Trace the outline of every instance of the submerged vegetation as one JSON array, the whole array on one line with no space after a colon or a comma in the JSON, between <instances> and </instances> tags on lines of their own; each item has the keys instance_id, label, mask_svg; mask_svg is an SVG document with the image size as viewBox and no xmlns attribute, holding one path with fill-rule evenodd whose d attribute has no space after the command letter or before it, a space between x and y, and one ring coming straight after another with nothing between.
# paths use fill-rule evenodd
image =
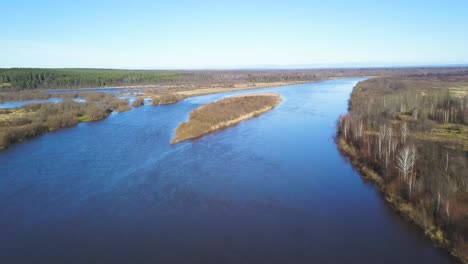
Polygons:
<instances>
[{"instance_id":1,"label":"submerged vegetation","mask_svg":"<svg viewBox=\"0 0 468 264\"><path fill-rule=\"evenodd\" d=\"M387 198L395 207L403 215L423 228L428 236L442 246L451 250L452 254L468 264L468 73L458 74L411 75L396 77L380 77L363 81L356 86L351 96L349 113L339 120L337 141L340 148L365 177L376 182Z\"/></svg>"},{"instance_id":2,"label":"submerged vegetation","mask_svg":"<svg viewBox=\"0 0 468 264\"><path fill-rule=\"evenodd\" d=\"M12 109L0 109L0 149L4 149L16 142L19 142L46 132L56 130L60 128L69 127L75 125L80 122L96 121L105 118L113 111L122 112L130 109L127 102L110 94L102 93L81 93L75 95L67 94L65 100L59 103L49 103L31 104L20 108ZM79 96L87 101L82 103L74 102L70 97Z\"/></svg>"},{"instance_id":3,"label":"submerged vegetation","mask_svg":"<svg viewBox=\"0 0 468 264\"><path fill-rule=\"evenodd\" d=\"M175 131L175 136L171 141L171 143L175 143L189 139L197 138L209 133L235 125L245 120L258 116L275 108L281 101L281 97L274 93L260 93L258 94L252 94L229 97L200 107L192 111L190 114L189 120L180 124Z\"/></svg>"}]
</instances>

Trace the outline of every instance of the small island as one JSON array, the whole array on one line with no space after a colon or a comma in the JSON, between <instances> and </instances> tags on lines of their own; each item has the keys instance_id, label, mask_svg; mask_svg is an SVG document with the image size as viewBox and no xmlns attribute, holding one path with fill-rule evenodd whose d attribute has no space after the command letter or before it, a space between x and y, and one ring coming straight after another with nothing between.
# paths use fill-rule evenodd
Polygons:
<instances>
[{"instance_id":1,"label":"small island","mask_svg":"<svg viewBox=\"0 0 468 264\"><path fill-rule=\"evenodd\" d=\"M256 117L273 109L282 101L281 97L275 93L257 93L255 94L242 95L225 98L202 106L192 111L187 122L182 122L177 128L175 132L175 136L171 141L171 145L188 139L198 138L206 134L232 126L249 119Z\"/></svg>"}]
</instances>

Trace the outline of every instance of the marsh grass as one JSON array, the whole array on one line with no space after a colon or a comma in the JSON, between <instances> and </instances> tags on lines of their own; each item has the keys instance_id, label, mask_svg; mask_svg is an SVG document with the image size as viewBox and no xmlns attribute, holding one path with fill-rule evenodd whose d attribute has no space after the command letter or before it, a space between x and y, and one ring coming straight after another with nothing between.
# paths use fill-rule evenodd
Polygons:
<instances>
[{"instance_id":1,"label":"marsh grass","mask_svg":"<svg viewBox=\"0 0 468 264\"><path fill-rule=\"evenodd\" d=\"M100 120L106 118L112 111L123 112L131 109L127 102L110 94L96 93L89 93L87 94L80 94L80 97L87 99L85 103L79 103L67 98L63 101L57 104L51 103L32 104L20 108L12 109L4 109L0 110L0 149L4 149L12 144L44 133L62 128L73 126L80 122L88 122Z\"/></svg>"},{"instance_id":2,"label":"marsh grass","mask_svg":"<svg viewBox=\"0 0 468 264\"><path fill-rule=\"evenodd\" d=\"M209 133L235 125L245 120L255 117L273 109L275 107L281 102L281 97L274 93L261 93L259 94L254 94L230 97L208 104L202 106L194 110L190 113L189 120L180 124L175 131L175 136L171 141L171 143L175 143L189 139L197 138Z\"/></svg>"}]
</instances>

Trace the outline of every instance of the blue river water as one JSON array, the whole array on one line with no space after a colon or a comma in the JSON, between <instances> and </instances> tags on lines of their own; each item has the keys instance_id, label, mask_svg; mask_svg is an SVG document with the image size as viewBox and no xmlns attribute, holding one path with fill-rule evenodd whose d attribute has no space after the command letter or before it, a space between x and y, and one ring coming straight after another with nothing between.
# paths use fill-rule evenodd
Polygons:
<instances>
[{"instance_id":1,"label":"blue river water","mask_svg":"<svg viewBox=\"0 0 468 264\"><path fill-rule=\"evenodd\" d=\"M30 104L47 103L57 103L62 102L63 98L50 98L48 99L37 99L33 100L17 101L11 101L0 103L0 109L15 108L17 108L25 106ZM86 100L81 98L73 98L72 100L76 102L81 103L86 102Z\"/></svg>"},{"instance_id":2,"label":"blue river water","mask_svg":"<svg viewBox=\"0 0 468 264\"><path fill-rule=\"evenodd\" d=\"M334 142L335 123L339 115L346 113L349 96L358 79L343 79L317 83L262 89L279 93L284 100L277 108L259 117L202 138L173 145L168 144L177 125L187 119L189 112L200 105L234 94L256 92L250 91L210 95L190 98L176 104L156 107L147 105L114 115L100 122L88 123L50 133L16 145L0 153L0 263L455 263L445 252L434 247L418 229L400 219L383 200L373 186L364 182L340 154Z\"/></svg>"}]
</instances>

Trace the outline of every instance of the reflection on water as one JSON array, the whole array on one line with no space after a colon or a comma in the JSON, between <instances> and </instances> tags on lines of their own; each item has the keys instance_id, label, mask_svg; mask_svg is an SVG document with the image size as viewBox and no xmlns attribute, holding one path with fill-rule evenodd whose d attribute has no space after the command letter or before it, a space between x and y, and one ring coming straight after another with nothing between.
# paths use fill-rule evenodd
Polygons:
<instances>
[{"instance_id":1,"label":"reflection on water","mask_svg":"<svg viewBox=\"0 0 468 264\"><path fill-rule=\"evenodd\" d=\"M2 263L34 262L61 263L117 262L130 263L452 263L445 253L435 248L412 226L404 222L389 209L372 186L365 184L338 152L333 140L335 122L340 114L345 113L350 92L359 79L348 79L261 90L280 93L284 100L277 108L259 117L197 140L170 145L169 141L178 123L187 119L189 112L200 105L232 94L256 92L252 91L210 95L187 99L174 105L152 107L145 106L111 116L104 120L54 132L14 146L0 154L0 259Z\"/></svg>"}]
</instances>

